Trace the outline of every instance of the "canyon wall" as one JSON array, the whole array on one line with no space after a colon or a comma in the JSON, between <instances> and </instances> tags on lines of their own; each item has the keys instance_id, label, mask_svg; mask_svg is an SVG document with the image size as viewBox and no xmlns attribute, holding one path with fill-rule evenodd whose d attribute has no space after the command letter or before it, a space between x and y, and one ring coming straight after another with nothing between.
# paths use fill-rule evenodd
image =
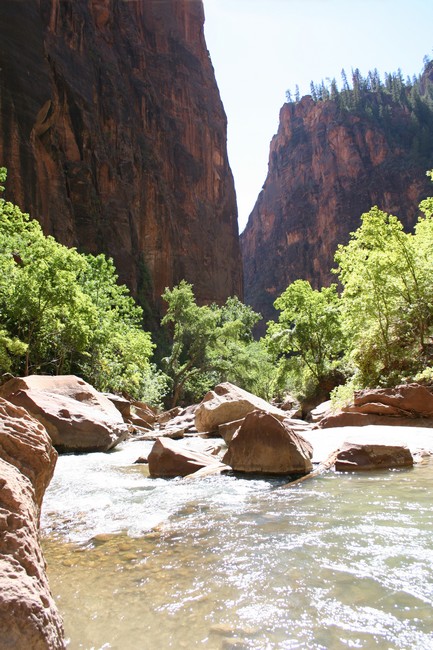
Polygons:
<instances>
[{"instance_id":1,"label":"canyon wall","mask_svg":"<svg viewBox=\"0 0 433 650\"><path fill-rule=\"evenodd\" d=\"M163 290L184 278L193 284L199 302L222 301L231 294L242 296L242 275L238 237L236 199L226 148L226 118L203 36L204 13L201 0L138 0L131 2L112 0L2 0L0 7L0 164L8 168L6 197L39 220L46 234L51 234L62 243L90 253L103 252L114 258L121 279L143 303L148 298L155 307Z\"/></svg>"},{"instance_id":2,"label":"canyon wall","mask_svg":"<svg viewBox=\"0 0 433 650\"><path fill-rule=\"evenodd\" d=\"M350 235L360 224L360 216L374 205L399 217L408 229L416 222L419 201L432 193L433 189L426 175L427 163L404 144L405 134L413 131L413 115L405 108L390 101L386 107L388 118L380 123L374 119L341 109L335 100L315 101L309 96L296 103L287 103L281 108L279 128L271 143L267 178L241 238L244 272L245 301L262 314L266 321L277 316L272 304L289 284L299 278L309 280L315 289L337 280L330 272L334 265L333 258L338 244L347 244ZM433 112L426 113L430 131L433 131ZM433 80L433 68L431 64L426 74ZM425 125L420 124L420 135ZM401 138L393 137L401 132Z\"/></svg>"}]
</instances>

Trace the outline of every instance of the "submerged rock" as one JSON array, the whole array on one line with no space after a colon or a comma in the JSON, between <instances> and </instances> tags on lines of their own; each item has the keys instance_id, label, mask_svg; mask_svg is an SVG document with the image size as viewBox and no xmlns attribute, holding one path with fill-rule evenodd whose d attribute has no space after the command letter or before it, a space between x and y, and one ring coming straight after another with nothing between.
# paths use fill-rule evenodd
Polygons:
<instances>
[{"instance_id":1,"label":"submerged rock","mask_svg":"<svg viewBox=\"0 0 433 650\"><path fill-rule=\"evenodd\" d=\"M291 429L286 421L281 422L270 413L256 410L246 416L244 421L231 440L228 451L223 458L223 462L232 467L234 471L280 475L291 474L306 474L312 470L312 447L310 443Z\"/></svg>"},{"instance_id":2,"label":"submerged rock","mask_svg":"<svg viewBox=\"0 0 433 650\"><path fill-rule=\"evenodd\" d=\"M33 376L13 379L0 387L0 395L17 406L22 406L45 427L55 448L61 452L107 451L115 446L129 435L129 428L124 422L121 414L109 399L86 382L72 375L66 376Z\"/></svg>"},{"instance_id":3,"label":"submerged rock","mask_svg":"<svg viewBox=\"0 0 433 650\"><path fill-rule=\"evenodd\" d=\"M45 563L39 543L39 514L42 497L54 471L57 455L44 428L23 410L0 398L0 602L0 649L12 648L16 650L57 650L65 648L62 620L51 594L46 576Z\"/></svg>"}]
</instances>

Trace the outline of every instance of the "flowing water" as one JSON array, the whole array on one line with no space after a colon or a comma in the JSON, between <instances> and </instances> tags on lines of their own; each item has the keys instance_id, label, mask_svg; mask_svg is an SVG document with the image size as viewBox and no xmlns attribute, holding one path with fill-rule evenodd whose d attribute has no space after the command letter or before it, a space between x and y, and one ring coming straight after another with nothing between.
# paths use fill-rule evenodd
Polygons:
<instances>
[{"instance_id":1,"label":"flowing water","mask_svg":"<svg viewBox=\"0 0 433 650\"><path fill-rule=\"evenodd\" d=\"M149 479L144 466L130 464L151 447L149 443L129 442L113 453L60 457L55 476L45 498L42 522L44 547L52 590L64 619L70 649L163 650L170 648L243 649L337 649L342 648L433 649L433 514L431 504L433 462L408 470L359 474L338 474L331 472L288 489L277 489L278 482L225 476L196 480Z\"/></svg>"}]
</instances>

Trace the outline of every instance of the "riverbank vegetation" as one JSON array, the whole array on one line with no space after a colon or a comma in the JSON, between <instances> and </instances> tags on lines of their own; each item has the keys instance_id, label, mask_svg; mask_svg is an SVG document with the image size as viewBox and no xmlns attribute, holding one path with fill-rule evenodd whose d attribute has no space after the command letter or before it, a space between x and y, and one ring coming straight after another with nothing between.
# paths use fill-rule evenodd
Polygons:
<instances>
[{"instance_id":1,"label":"riverbank vegetation","mask_svg":"<svg viewBox=\"0 0 433 650\"><path fill-rule=\"evenodd\" d=\"M259 341L253 339L253 329L261 316L234 296L221 305L197 305L192 286L185 281L163 293L166 311L161 323L167 345L165 354L158 350L158 364L153 361L155 349L151 334L143 330L143 313L125 286L119 285L113 262L104 256L83 255L44 235L39 224L12 204L0 198L0 374L78 374L100 390L122 392L155 405L172 405L200 400L205 392L216 384L226 380L267 399L282 397L288 390L301 398L325 397L333 390L340 399L354 388L395 385L408 380L433 380L433 197L420 202L420 214L414 233L405 233L399 219L374 207L361 217L361 223L346 245L340 245L335 255L337 283L317 291L304 279L292 283L274 303L280 314L277 321L268 323L266 335ZM6 170L0 167L0 182L6 181Z\"/></svg>"}]
</instances>

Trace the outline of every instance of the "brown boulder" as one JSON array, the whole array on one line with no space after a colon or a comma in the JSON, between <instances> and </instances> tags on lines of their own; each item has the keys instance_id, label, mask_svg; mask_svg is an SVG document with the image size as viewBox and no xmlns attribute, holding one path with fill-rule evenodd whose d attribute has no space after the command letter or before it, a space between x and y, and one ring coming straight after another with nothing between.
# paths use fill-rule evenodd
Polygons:
<instances>
[{"instance_id":1,"label":"brown boulder","mask_svg":"<svg viewBox=\"0 0 433 650\"><path fill-rule=\"evenodd\" d=\"M215 431L219 425L223 424L244 418L247 414L255 410L265 411L272 414L279 420L283 420L287 417L287 413L256 396L228 382L216 386L213 391L208 392L195 411L195 425L198 432Z\"/></svg>"},{"instance_id":2,"label":"brown boulder","mask_svg":"<svg viewBox=\"0 0 433 650\"><path fill-rule=\"evenodd\" d=\"M198 405L194 404L184 408L176 407L158 417L159 426L164 436L171 437L182 437L186 434L192 434L197 433L195 426L195 411Z\"/></svg>"},{"instance_id":3,"label":"brown boulder","mask_svg":"<svg viewBox=\"0 0 433 650\"><path fill-rule=\"evenodd\" d=\"M312 467L311 459L312 455L312 445L291 429L286 422L282 422L269 413L257 410L246 416L244 422L235 434L229 444L229 448L223 459L224 463L231 466L235 471L257 473L276 474L305 474L311 471Z\"/></svg>"},{"instance_id":4,"label":"brown boulder","mask_svg":"<svg viewBox=\"0 0 433 650\"><path fill-rule=\"evenodd\" d=\"M57 453L53 447L45 429L38 421L30 416L25 409L16 406L0 397L0 458L14 466L30 480L35 492L35 501L40 510L43 496L53 474L57 458Z\"/></svg>"},{"instance_id":5,"label":"brown boulder","mask_svg":"<svg viewBox=\"0 0 433 650\"><path fill-rule=\"evenodd\" d=\"M108 398L81 379L71 376L33 376L13 379L0 387L0 395L17 406L22 406L46 428L53 444L59 452L106 451L115 446L129 435L128 427L123 421L121 414Z\"/></svg>"},{"instance_id":6,"label":"brown boulder","mask_svg":"<svg viewBox=\"0 0 433 650\"><path fill-rule=\"evenodd\" d=\"M156 478L166 478L190 475L203 467L218 466L221 464L215 456L197 449L193 449L183 444L162 437L156 440L148 457L149 471L150 476Z\"/></svg>"},{"instance_id":7,"label":"brown boulder","mask_svg":"<svg viewBox=\"0 0 433 650\"><path fill-rule=\"evenodd\" d=\"M335 468L338 471L363 471L381 469L386 469L412 466L414 462L409 448L404 445L378 443L352 442L345 442L336 457Z\"/></svg>"},{"instance_id":8,"label":"brown boulder","mask_svg":"<svg viewBox=\"0 0 433 650\"><path fill-rule=\"evenodd\" d=\"M0 648L13 648L17 650L57 650L65 647L62 621L50 592L45 570L45 563L39 543L38 523L40 503L53 472L57 455L44 428L23 410L0 399L0 631Z\"/></svg>"},{"instance_id":9,"label":"brown boulder","mask_svg":"<svg viewBox=\"0 0 433 650\"><path fill-rule=\"evenodd\" d=\"M408 384L386 389L367 389L355 392L353 403L334 413L325 413L319 424L320 428L351 426L380 425L409 426L433 426L433 394L427 387L417 384Z\"/></svg>"},{"instance_id":10,"label":"brown boulder","mask_svg":"<svg viewBox=\"0 0 433 650\"><path fill-rule=\"evenodd\" d=\"M394 388L380 389L367 389L355 392L353 406L360 411L367 412L361 408L375 403L376 412L385 414L398 415L405 415L411 417L420 417L433 418L433 393L425 386L418 384L404 384Z\"/></svg>"},{"instance_id":11,"label":"brown boulder","mask_svg":"<svg viewBox=\"0 0 433 650\"><path fill-rule=\"evenodd\" d=\"M107 397L114 405L117 409L122 415L124 419L130 416L131 410L131 404L130 400L126 399L125 397L114 394L108 393L103 393L105 397Z\"/></svg>"}]
</instances>

